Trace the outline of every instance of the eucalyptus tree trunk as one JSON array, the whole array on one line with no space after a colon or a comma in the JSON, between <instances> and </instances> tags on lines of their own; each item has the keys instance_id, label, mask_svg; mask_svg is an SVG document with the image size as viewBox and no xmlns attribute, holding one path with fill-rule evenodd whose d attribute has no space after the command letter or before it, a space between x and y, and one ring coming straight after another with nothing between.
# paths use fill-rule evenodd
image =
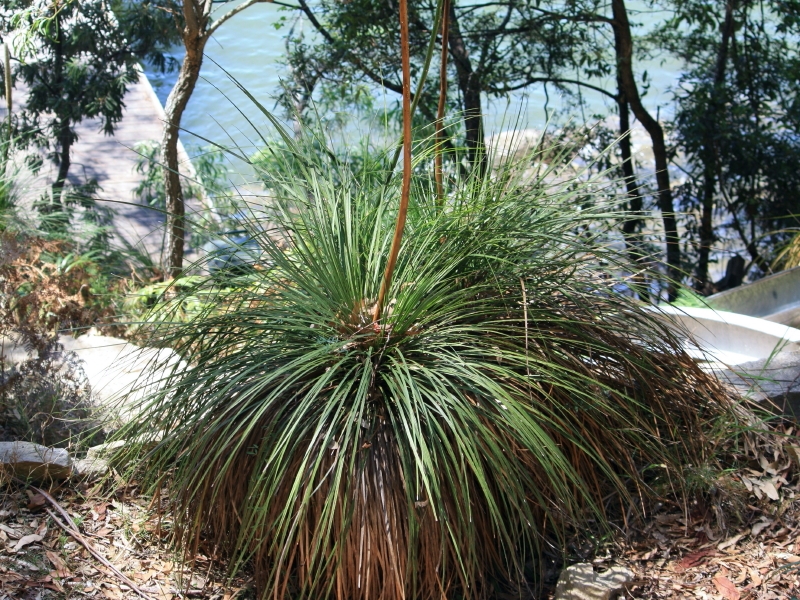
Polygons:
<instances>
[{"instance_id":1,"label":"eucalyptus tree trunk","mask_svg":"<svg viewBox=\"0 0 800 600\"><path fill-rule=\"evenodd\" d=\"M57 210L63 207L63 191L66 184L71 162L70 154L73 138L69 120L63 118L59 125L59 132L58 139L59 145L58 160L59 160L56 178L52 185L52 210Z\"/></svg>"},{"instance_id":2,"label":"eucalyptus tree trunk","mask_svg":"<svg viewBox=\"0 0 800 600\"><path fill-rule=\"evenodd\" d=\"M643 222L643 200L641 186L635 175L632 152L630 114L628 99L624 91L625 86L622 78L621 69L617 68L616 78L617 82L617 98L619 121L620 148L621 152L623 178L625 182L628 201L626 208L627 216L623 222L622 231L628 257L634 269L633 282L635 290L641 299L646 301L650 299L650 295L647 284L647 280L643 272L647 257L642 248L642 241L639 233ZM618 27L614 27L615 46L616 54L620 55L622 51L622 38Z\"/></svg>"},{"instance_id":3,"label":"eucalyptus tree trunk","mask_svg":"<svg viewBox=\"0 0 800 600\"><path fill-rule=\"evenodd\" d=\"M218 27L243 10L257 3L266 2L270 0L246 0L212 22L210 18L213 0L182 0L183 18L181 33L186 53L183 60L177 81L168 97L165 109L165 125L161 145L161 156L165 185L167 217L167 245L166 270L170 278L179 276L183 267L185 240L185 201L179 173L178 144L181 118L195 87L202 65L205 45Z\"/></svg>"},{"instance_id":4,"label":"eucalyptus tree trunk","mask_svg":"<svg viewBox=\"0 0 800 600\"><path fill-rule=\"evenodd\" d=\"M447 94L447 73L449 18L449 0L443 0L443 9L441 29L441 44L439 90L439 98L436 119L436 144L434 164L434 173L437 192L437 203L443 206L445 198L443 175L442 145L445 139L444 122Z\"/></svg>"},{"instance_id":5,"label":"eucalyptus tree trunk","mask_svg":"<svg viewBox=\"0 0 800 600\"><path fill-rule=\"evenodd\" d=\"M678 294L676 284L682 279L680 244L668 169L667 153L663 129L659 122L651 116L642 104L633 73L633 45L631 29L624 0L611 0L616 45L617 75L620 90L635 116L649 134L652 142L658 190L658 205L662 215L666 241L666 254L668 269L668 276L671 281L668 292L669 300L674 300Z\"/></svg>"},{"instance_id":6,"label":"eucalyptus tree trunk","mask_svg":"<svg viewBox=\"0 0 800 600\"><path fill-rule=\"evenodd\" d=\"M470 164L477 168L482 172L485 168L485 147L483 123L483 113L481 103L481 90L482 84L480 74L473 69L472 63L461 32L454 3L449 3L449 34L448 38L450 53L456 68L458 85L461 92L464 112L465 135Z\"/></svg>"},{"instance_id":7,"label":"eucalyptus tree trunk","mask_svg":"<svg viewBox=\"0 0 800 600\"><path fill-rule=\"evenodd\" d=\"M3 60L4 88L7 112L7 140L3 147L3 167L8 160L13 136L13 102L12 95L13 89L11 73L9 45L6 43L3 44Z\"/></svg>"},{"instance_id":8,"label":"eucalyptus tree trunk","mask_svg":"<svg viewBox=\"0 0 800 600\"><path fill-rule=\"evenodd\" d=\"M620 144L623 176L628 197L628 204L626 208L627 216L623 222L622 231L628 257L635 271L633 277L633 286L636 292L642 300L648 301L650 297L646 277L642 271L645 269L647 257L642 248L642 241L640 231L643 213L643 201L641 187L635 175L632 154L632 146L631 142L629 108L626 98L620 88L618 103Z\"/></svg>"},{"instance_id":9,"label":"eucalyptus tree trunk","mask_svg":"<svg viewBox=\"0 0 800 600\"><path fill-rule=\"evenodd\" d=\"M722 36L715 66L713 82L704 116L703 165L703 175L704 179L700 228L700 242L695 287L700 292L708 292L708 270L710 251L715 239L713 227L714 194L716 189L716 183L718 164L716 143L717 123L720 107L720 88L724 85L727 64L728 48L734 28L734 0L728 0L726 4L725 17L722 29Z\"/></svg>"},{"instance_id":10,"label":"eucalyptus tree trunk","mask_svg":"<svg viewBox=\"0 0 800 600\"><path fill-rule=\"evenodd\" d=\"M63 208L62 198L71 163L70 156L71 145L73 141L69 118L65 116L59 116L57 137L58 143L58 150L57 154L58 166L56 177L51 186L52 197L46 212L53 212ZM63 80L62 75L64 71L64 36L61 24L61 12L56 12L53 19L55 27L54 50L54 70L58 78L56 82L60 90Z\"/></svg>"},{"instance_id":11,"label":"eucalyptus tree trunk","mask_svg":"<svg viewBox=\"0 0 800 600\"><path fill-rule=\"evenodd\" d=\"M176 277L181 273L183 265L185 238L185 200L179 172L178 145L181 119L196 84L202 66L204 39L199 38L189 39L183 38L186 51L176 83L168 97L165 108L166 119L161 146L161 154L165 187L167 218L167 269L169 277Z\"/></svg>"}]
</instances>

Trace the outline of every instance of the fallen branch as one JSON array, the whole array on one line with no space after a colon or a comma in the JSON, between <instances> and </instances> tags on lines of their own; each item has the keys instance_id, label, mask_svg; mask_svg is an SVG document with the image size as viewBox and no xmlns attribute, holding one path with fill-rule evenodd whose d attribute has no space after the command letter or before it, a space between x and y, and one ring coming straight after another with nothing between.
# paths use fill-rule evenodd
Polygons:
<instances>
[{"instance_id":1,"label":"fallen branch","mask_svg":"<svg viewBox=\"0 0 800 600\"><path fill-rule=\"evenodd\" d=\"M14 477L12 478L22 485L26 485L44 497L60 514L66 522L66 524L60 521L51 509L45 507L45 510L50 516L56 524L69 534L89 552L93 556L113 573L117 578L128 586L133 591L146 600L153 600L153 598L137 587L135 583L122 573L94 549L78 530L74 522L64 508L49 494L43 490Z\"/></svg>"}]
</instances>

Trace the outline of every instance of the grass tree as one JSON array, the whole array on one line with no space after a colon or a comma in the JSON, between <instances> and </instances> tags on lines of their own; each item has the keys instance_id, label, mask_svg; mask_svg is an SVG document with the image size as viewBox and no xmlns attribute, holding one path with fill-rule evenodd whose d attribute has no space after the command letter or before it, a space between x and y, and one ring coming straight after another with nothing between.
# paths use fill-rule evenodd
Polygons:
<instances>
[{"instance_id":1,"label":"grass tree","mask_svg":"<svg viewBox=\"0 0 800 600\"><path fill-rule=\"evenodd\" d=\"M269 225L255 218L248 226L258 243L252 273L232 279L209 278L177 290L174 299L159 309L154 342L174 347L187 361L186 369L170 371L163 389L143 402L136 418L118 436L143 443L137 463L144 487L154 492L166 483L176 539L188 558L212 548L230 560L230 569L253 566L260 598L485 598L497 581L519 584L541 565L543 543L572 531L598 531L614 506L629 510L660 481L681 487L683 465L707 461L709 423L732 421L724 390L692 360L656 316L616 290L613 272L623 262L606 247L606 208L584 202L602 186L601 179L581 181L552 169L531 180L504 171L454 184L440 207L434 177L411 180L406 221L391 279L386 278L404 183L394 179L384 187L385 173L353 173L345 162L295 145L287 132L279 154L291 175L273 175ZM187 323L182 311L189 296L204 301ZM420 152L414 162L420 170L432 158ZM136 459L139 446L129 444L124 451Z\"/></svg>"},{"instance_id":2,"label":"grass tree","mask_svg":"<svg viewBox=\"0 0 800 600\"><path fill-rule=\"evenodd\" d=\"M175 347L190 364L169 376L164 389L140 407L139 417L118 435L151 447L139 464L145 484L156 490L166 473L176 537L189 556L213 546L231 559L231 569L253 564L261 598L439 598L458 592L468 599L486 596L493 579L519 582L529 561L538 566L545 537L603 522L609 496L633 507L632 488L647 496L656 474L680 487L682 465L705 462L707 424L726 414L725 392L687 356L667 329L637 303L619 294L600 263L617 264L603 245L603 209L579 209L587 184L550 186L545 179L521 183L508 176L459 184L440 209L433 182L412 183L404 235L378 320L374 315L392 245L402 181L384 188L350 175L341 163L312 163L312 154L299 148L288 159L302 176L274 178L273 230L260 230L258 268L222 292L217 278L181 290L160 316L156 342ZM186 297L205 298L205 308L187 323L175 325Z\"/></svg>"},{"instance_id":3,"label":"grass tree","mask_svg":"<svg viewBox=\"0 0 800 600\"><path fill-rule=\"evenodd\" d=\"M538 572L546 539L587 529L602 530L614 497L625 512L659 480L680 487L682 465L706 463L708 423L733 421L725 393L716 379L702 371L656 314L617 291L613 274L623 263L608 247L609 208L619 200L599 201L608 179L543 167L536 175L508 164L488 176L473 168L471 177L446 186L424 170L439 146L416 153L417 178L412 179L409 70L405 2L401 1L404 135L403 177L399 180L316 151L307 135L297 144L285 130L275 160L285 164L265 177L273 188L268 221L254 216L247 227L260 247L252 252L253 271L234 277L211 277L183 286L153 314L156 342L176 347L188 365L169 364L164 387L141 402L137 417L117 435L132 440L120 453L133 459L145 486L156 492L166 483L176 539L189 559L208 547L229 557L232 572L247 564L254 569L259 598L403 599L489 596L499 582L521 587ZM180 315L188 295L204 301L189 321Z\"/></svg>"}]
</instances>

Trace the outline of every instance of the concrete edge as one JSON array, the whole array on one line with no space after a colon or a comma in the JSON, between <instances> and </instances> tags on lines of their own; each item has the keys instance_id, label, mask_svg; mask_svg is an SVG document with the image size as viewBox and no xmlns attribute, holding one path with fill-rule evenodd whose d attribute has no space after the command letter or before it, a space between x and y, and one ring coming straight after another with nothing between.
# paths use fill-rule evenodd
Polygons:
<instances>
[{"instance_id":1,"label":"concrete edge","mask_svg":"<svg viewBox=\"0 0 800 600\"><path fill-rule=\"evenodd\" d=\"M660 306L654 308L654 312L660 312L667 315L686 316L699 320L709 320L756 331L782 339L790 343L800 343L800 330L761 318L708 308L690 307Z\"/></svg>"},{"instance_id":2,"label":"concrete edge","mask_svg":"<svg viewBox=\"0 0 800 600\"><path fill-rule=\"evenodd\" d=\"M753 282L747 283L706 297L705 301L712 305L715 300L726 298L728 296L735 295L742 292L743 290L758 286L785 277L792 277L800 272L800 266L789 269L768 275Z\"/></svg>"}]
</instances>

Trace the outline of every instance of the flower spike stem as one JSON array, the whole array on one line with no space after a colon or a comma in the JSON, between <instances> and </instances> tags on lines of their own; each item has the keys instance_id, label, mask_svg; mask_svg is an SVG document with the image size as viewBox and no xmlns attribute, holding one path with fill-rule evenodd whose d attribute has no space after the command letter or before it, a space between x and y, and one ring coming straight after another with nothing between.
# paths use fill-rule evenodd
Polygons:
<instances>
[{"instance_id":1,"label":"flower spike stem","mask_svg":"<svg viewBox=\"0 0 800 600\"><path fill-rule=\"evenodd\" d=\"M405 225L410 192L411 166L411 114L409 37L407 0L400 0L399 5L401 37L402 80L403 94L403 173L400 205L388 261L373 314L373 321L378 322L384 306L386 295L390 287L393 273L399 253Z\"/></svg>"},{"instance_id":2,"label":"flower spike stem","mask_svg":"<svg viewBox=\"0 0 800 600\"><path fill-rule=\"evenodd\" d=\"M443 9L441 35L441 45L442 43L440 66L440 94L437 113L436 128L435 167L435 179L437 191L437 200L439 205L444 205L443 169L442 164L442 146L444 139L444 125L443 121L445 112L447 91L447 70L448 48L449 17L450 5L449 0L443 0Z\"/></svg>"}]
</instances>

